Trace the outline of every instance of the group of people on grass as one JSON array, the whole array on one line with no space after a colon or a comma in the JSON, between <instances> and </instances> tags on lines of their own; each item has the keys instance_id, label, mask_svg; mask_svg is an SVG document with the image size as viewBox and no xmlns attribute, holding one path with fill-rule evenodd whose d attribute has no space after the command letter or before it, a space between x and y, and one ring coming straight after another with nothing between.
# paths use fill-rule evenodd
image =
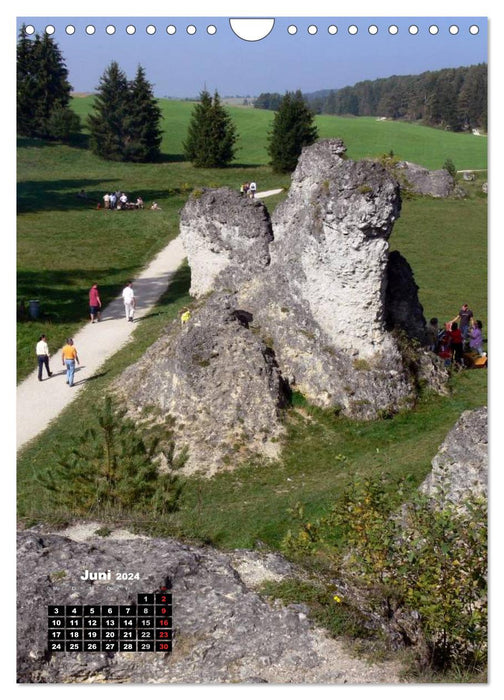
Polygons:
<instances>
[{"instance_id":1,"label":"group of people on grass","mask_svg":"<svg viewBox=\"0 0 504 700\"><path fill-rule=\"evenodd\" d=\"M117 191L110 193L105 193L103 196L103 203L104 209L113 209L117 210L128 209L144 209L144 203L142 197L138 196L136 201L130 201L127 194L125 192Z\"/></svg>"},{"instance_id":2,"label":"group of people on grass","mask_svg":"<svg viewBox=\"0 0 504 700\"><path fill-rule=\"evenodd\" d=\"M465 367L469 358L486 357L483 347L482 321L475 319L473 312L465 302L456 316L451 320L447 322L440 328L438 318L431 318L427 328L427 340L429 349L443 359L447 366L453 363L459 367Z\"/></svg>"}]
</instances>

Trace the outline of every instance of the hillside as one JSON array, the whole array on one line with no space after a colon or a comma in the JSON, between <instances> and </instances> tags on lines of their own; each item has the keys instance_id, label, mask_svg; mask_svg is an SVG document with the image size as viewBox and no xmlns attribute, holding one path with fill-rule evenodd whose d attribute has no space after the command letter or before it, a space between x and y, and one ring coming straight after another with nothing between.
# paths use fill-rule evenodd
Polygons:
<instances>
[{"instance_id":1,"label":"hillside","mask_svg":"<svg viewBox=\"0 0 504 700\"><path fill-rule=\"evenodd\" d=\"M455 133L403 122L379 122L371 117L348 118L329 115L317 115L315 119L321 138L337 137L343 139L348 145L348 156L355 159L378 156L391 151L400 159L416 162L430 169L441 168L447 158L451 159L458 169L487 169L487 140L467 134ZM251 109L229 106L228 111L236 124L239 137L239 149L234 162L236 166L267 165L269 158L267 152L268 134L271 128L274 114L271 110ZM160 100L164 121L164 132L162 144L163 160L183 161L183 143L194 103L174 100ZM72 109L84 120L91 109L93 98L89 96L72 99Z\"/></svg>"}]
</instances>

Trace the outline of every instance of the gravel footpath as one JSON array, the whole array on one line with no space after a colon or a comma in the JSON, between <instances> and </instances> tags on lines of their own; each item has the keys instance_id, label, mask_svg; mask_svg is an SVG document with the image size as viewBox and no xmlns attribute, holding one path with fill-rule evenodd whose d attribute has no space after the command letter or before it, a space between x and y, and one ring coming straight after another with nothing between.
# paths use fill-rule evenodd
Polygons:
<instances>
[{"instance_id":1,"label":"gravel footpath","mask_svg":"<svg viewBox=\"0 0 504 700\"><path fill-rule=\"evenodd\" d=\"M52 354L49 366L54 375L48 379L44 367L43 374L43 381L39 383L37 368L17 387L16 396L17 411L16 416L17 429L16 442L16 450L20 449L45 429L51 421L55 419L64 408L76 399L85 383L96 375L100 367L128 341L138 321L149 312L167 288L173 275L183 262L185 255L182 244L178 238L169 243L133 282L137 304L134 323L128 323L125 318L122 296L117 297L109 306L102 310L101 322L93 324L89 323L74 336L74 342L81 364L76 366L75 383L71 389L66 383L66 371L61 362L61 348L56 351L50 346L51 338L47 338ZM264 198L280 193L282 188L256 193L256 198ZM34 355L34 366L37 360Z\"/></svg>"},{"instance_id":2,"label":"gravel footpath","mask_svg":"<svg viewBox=\"0 0 504 700\"><path fill-rule=\"evenodd\" d=\"M74 342L81 364L76 366L74 386L70 388L66 383L66 371L61 362L61 349L53 350L50 365L53 376L48 378L44 367L42 383L38 381L37 369L17 387L16 397L17 411L17 438L16 445L17 451L44 430L51 421L56 418L63 409L77 398L85 383L94 377L103 363L129 341L132 332L141 318L149 312L167 288L173 275L183 262L185 254L180 238L170 242L142 272L133 282L136 299L135 321L131 323L126 321L122 296L117 298L103 310L100 323L89 323L74 336ZM34 366L37 361L34 355Z\"/></svg>"}]
</instances>

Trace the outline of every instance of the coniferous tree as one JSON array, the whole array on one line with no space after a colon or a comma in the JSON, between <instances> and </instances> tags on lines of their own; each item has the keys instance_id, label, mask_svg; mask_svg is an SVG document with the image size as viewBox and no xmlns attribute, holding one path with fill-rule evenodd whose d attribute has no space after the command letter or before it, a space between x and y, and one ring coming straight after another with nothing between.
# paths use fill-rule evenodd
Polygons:
<instances>
[{"instance_id":1,"label":"coniferous tree","mask_svg":"<svg viewBox=\"0 0 504 700\"><path fill-rule=\"evenodd\" d=\"M162 132L159 126L161 111L155 98L150 84L146 79L144 68L139 66L134 80L129 82L126 75L114 60L101 77L93 106L94 112L88 118L91 135L90 141L93 152L107 160L120 161L151 162L159 158Z\"/></svg>"},{"instance_id":2,"label":"coniferous tree","mask_svg":"<svg viewBox=\"0 0 504 700\"><path fill-rule=\"evenodd\" d=\"M314 122L314 117L299 90L294 93L287 92L284 97L274 118L272 131L269 136L268 152L271 159L270 163L274 171L283 173L292 172L295 168L303 147L313 144L319 135Z\"/></svg>"},{"instance_id":3,"label":"coniferous tree","mask_svg":"<svg viewBox=\"0 0 504 700\"><path fill-rule=\"evenodd\" d=\"M215 92L213 100L207 90L203 90L200 95L200 101L194 107L186 138L183 146L186 157L197 167L225 167L231 162L236 151L235 143L237 139L236 128L229 115L221 104L219 94Z\"/></svg>"},{"instance_id":4,"label":"coniferous tree","mask_svg":"<svg viewBox=\"0 0 504 700\"><path fill-rule=\"evenodd\" d=\"M113 61L101 77L93 105L94 113L89 115L88 120L91 136L90 141L92 152L108 160L123 161L128 139L126 124L129 107L129 87L126 75L120 68L117 62Z\"/></svg>"},{"instance_id":5,"label":"coniferous tree","mask_svg":"<svg viewBox=\"0 0 504 700\"><path fill-rule=\"evenodd\" d=\"M182 486L176 472L187 461L187 450L183 449L175 457L173 440L161 442L160 437L148 430L142 431L126 415L126 410L118 406L110 396L105 396L103 403L97 409L94 425L83 432L77 439L72 449L59 452L59 458L45 471L38 474L37 479L41 486L52 493L53 503L74 515L88 514L93 511L101 515L125 513L157 516L177 510ZM170 471L161 474L157 465L157 458L162 453Z\"/></svg>"},{"instance_id":6,"label":"coniferous tree","mask_svg":"<svg viewBox=\"0 0 504 700\"><path fill-rule=\"evenodd\" d=\"M52 38L45 33L42 38L37 34L32 41L27 36L23 26L17 48L17 131L22 135L42 138L68 140L71 134L80 130L80 121L77 115L69 108L71 88L68 78L68 73L61 52Z\"/></svg>"},{"instance_id":7,"label":"coniferous tree","mask_svg":"<svg viewBox=\"0 0 504 700\"><path fill-rule=\"evenodd\" d=\"M26 135L30 137L32 128L32 116L35 110L35 88L36 80L35 67L33 59L33 41L28 38L25 32L25 26L21 30L19 40L17 46L17 132L21 135Z\"/></svg>"},{"instance_id":8,"label":"coniferous tree","mask_svg":"<svg viewBox=\"0 0 504 700\"><path fill-rule=\"evenodd\" d=\"M162 138L162 132L159 126L162 115L159 105L153 94L152 87L146 78L144 69L139 65L134 81L130 84L129 93L129 111L126 120L126 131L128 135L125 147L124 159L135 162L152 162L158 159L160 154L160 146Z\"/></svg>"}]
</instances>

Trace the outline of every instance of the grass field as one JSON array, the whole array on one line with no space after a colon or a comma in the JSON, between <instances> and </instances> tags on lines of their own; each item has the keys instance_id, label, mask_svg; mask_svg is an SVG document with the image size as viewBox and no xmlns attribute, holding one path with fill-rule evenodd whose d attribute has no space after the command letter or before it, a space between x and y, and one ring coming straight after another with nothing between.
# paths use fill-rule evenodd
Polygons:
<instances>
[{"instance_id":1,"label":"grass field","mask_svg":"<svg viewBox=\"0 0 504 700\"><path fill-rule=\"evenodd\" d=\"M18 323L18 376L22 378L33 369L33 347L39 333L46 332L53 351L87 319L87 292L92 283L99 283L104 304L112 299L129 279L178 233L178 214L192 188L226 185L237 189L243 180L254 178L261 189L288 188L290 177L274 175L267 164L266 139L273 112L230 107L241 137L241 149L232 168L212 170L196 169L182 159L182 143L192 103L162 101L165 120L162 161L157 164L126 164L101 161L84 147L45 144L39 141L20 140L18 147L18 300L39 299L42 313L38 321L24 319ZM199 537L232 546L251 546L257 537L275 545L288 525L287 508L295 499L308 501L310 509L320 512L354 470L369 471L384 467L395 477L410 469L417 480L422 479L440 442L463 408L486 403L486 373L473 372L454 378L454 393L451 398L423 400L417 410L391 420L358 426L312 408L310 421L294 410L288 419L289 433L282 463L275 468L242 469L209 481L193 481L186 491L185 507L170 525L187 536ZM447 321L466 299L487 328L487 271L486 198L480 194L483 174L469 187L467 199L436 200L429 198L406 199L390 241L392 249L399 249L412 266L426 317L435 316ZM343 137L351 157L365 157L393 150L396 156L437 168L449 156L459 169L486 167L486 141L475 137L444 132L409 124L318 116L321 136ZM79 415L83 429L92 419L93 407L113 377L143 352L188 299L189 277L186 269L155 312L143 322L134 342L108 363L103 375L88 387L80 400ZM19 514L28 518L52 508L37 483L36 474L56 458L55 452L75 440L75 423L69 410L33 445L23 451L19 461ZM96 208L104 192L118 188L161 204L163 211L114 212ZM74 107L83 116L90 110L90 98L74 99ZM273 208L286 194L266 201ZM345 454L346 462L335 462L334 454ZM81 188L87 192L87 201L76 197Z\"/></svg>"}]
</instances>

